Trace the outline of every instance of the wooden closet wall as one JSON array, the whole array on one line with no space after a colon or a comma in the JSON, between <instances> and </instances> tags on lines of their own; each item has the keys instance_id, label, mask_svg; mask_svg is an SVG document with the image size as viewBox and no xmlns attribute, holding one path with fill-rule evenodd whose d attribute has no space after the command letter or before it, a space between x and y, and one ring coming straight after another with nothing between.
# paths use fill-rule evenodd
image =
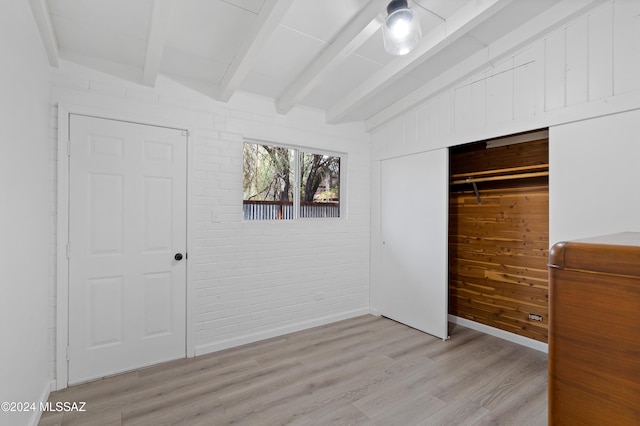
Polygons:
<instances>
[{"instance_id":1,"label":"wooden closet wall","mask_svg":"<svg viewBox=\"0 0 640 426\"><path fill-rule=\"evenodd\" d=\"M486 141L450 148L449 257L449 314L547 343L548 334L548 274L547 269L549 241L548 138L545 131L529 135L518 136L535 140L489 148ZM497 145L510 142L504 139Z\"/></svg>"}]
</instances>

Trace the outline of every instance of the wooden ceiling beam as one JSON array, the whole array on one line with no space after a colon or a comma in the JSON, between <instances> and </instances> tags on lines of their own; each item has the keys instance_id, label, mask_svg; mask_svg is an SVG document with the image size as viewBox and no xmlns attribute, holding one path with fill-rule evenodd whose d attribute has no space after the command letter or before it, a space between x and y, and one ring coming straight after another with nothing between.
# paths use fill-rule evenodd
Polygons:
<instances>
[{"instance_id":1,"label":"wooden ceiling beam","mask_svg":"<svg viewBox=\"0 0 640 426\"><path fill-rule=\"evenodd\" d=\"M147 86L154 87L158 76L167 38L174 5L174 0L153 0L152 13L150 25L142 77L142 84Z\"/></svg>"},{"instance_id":2,"label":"wooden ceiling beam","mask_svg":"<svg viewBox=\"0 0 640 426\"><path fill-rule=\"evenodd\" d=\"M336 68L372 36L382 26L382 18L378 16L385 10L385 6L388 0L373 0L359 13L337 37L291 84L277 101L276 105L278 113L285 114L297 104L307 97L312 90L325 79L328 73Z\"/></svg>"},{"instance_id":3,"label":"wooden ceiling beam","mask_svg":"<svg viewBox=\"0 0 640 426\"><path fill-rule=\"evenodd\" d=\"M348 116L351 112L388 87L393 83L425 61L438 53L471 30L487 20L513 0L471 0L446 20L425 35L418 47L406 55L398 57L353 90L329 108L327 112L327 122L333 124L339 122Z\"/></svg>"},{"instance_id":4,"label":"wooden ceiling beam","mask_svg":"<svg viewBox=\"0 0 640 426\"><path fill-rule=\"evenodd\" d=\"M240 48L236 53L234 58L226 71L224 76L218 86L218 99L224 102L228 101L250 71L258 57L263 47L281 22L284 16L293 2L293 0L266 0L256 19L255 23L246 36Z\"/></svg>"},{"instance_id":5,"label":"wooden ceiling beam","mask_svg":"<svg viewBox=\"0 0 640 426\"><path fill-rule=\"evenodd\" d=\"M50 65L57 68L59 65L59 45L51 20L50 12L46 0L28 0L43 43L48 59Z\"/></svg>"},{"instance_id":6,"label":"wooden ceiling beam","mask_svg":"<svg viewBox=\"0 0 640 426\"><path fill-rule=\"evenodd\" d=\"M544 12L528 21L517 29L505 35L488 46L477 52L424 85L402 99L392 104L365 120L365 128L369 131L374 130L391 120L419 105L436 95L483 71L494 67L496 63L507 58L515 52L537 39L569 22L597 5L605 3L607 0L592 0L581 2L573 0L562 0Z\"/></svg>"}]
</instances>

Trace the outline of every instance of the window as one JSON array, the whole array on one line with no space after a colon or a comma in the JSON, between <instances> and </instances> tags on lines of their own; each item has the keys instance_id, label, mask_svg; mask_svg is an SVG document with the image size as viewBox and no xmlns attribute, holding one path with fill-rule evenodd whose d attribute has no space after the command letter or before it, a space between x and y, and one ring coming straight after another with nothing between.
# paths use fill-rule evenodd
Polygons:
<instances>
[{"instance_id":1,"label":"window","mask_svg":"<svg viewBox=\"0 0 640 426\"><path fill-rule=\"evenodd\" d=\"M300 204L299 217L339 217L340 195L340 157L320 154L314 154L299 152L300 164Z\"/></svg>"},{"instance_id":2,"label":"window","mask_svg":"<svg viewBox=\"0 0 640 426\"><path fill-rule=\"evenodd\" d=\"M341 157L336 155L308 152L297 149L256 143L244 143L243 177L243 208L244 218L248 220L282 220L300 218L340 217L340 177Z\"/></svg>"}]
</instances>

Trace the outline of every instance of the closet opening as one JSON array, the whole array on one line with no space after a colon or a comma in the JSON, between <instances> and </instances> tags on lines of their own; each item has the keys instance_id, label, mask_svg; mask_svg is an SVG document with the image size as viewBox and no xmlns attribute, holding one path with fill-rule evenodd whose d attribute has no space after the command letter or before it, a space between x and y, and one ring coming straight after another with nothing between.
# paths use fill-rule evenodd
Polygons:
<instances>
[{"instance_id":1,"label":"closet opening","mask_svg":"<svg viewBox=\"0 0 640 426\"><path fill-rule=\"evenodd\" d=\"M546 343L548 338L548 278L547 267L549 248L549 179L548 130L544 129L450 148L449 233L449 314Z\"/></svg>"}]
</instances>

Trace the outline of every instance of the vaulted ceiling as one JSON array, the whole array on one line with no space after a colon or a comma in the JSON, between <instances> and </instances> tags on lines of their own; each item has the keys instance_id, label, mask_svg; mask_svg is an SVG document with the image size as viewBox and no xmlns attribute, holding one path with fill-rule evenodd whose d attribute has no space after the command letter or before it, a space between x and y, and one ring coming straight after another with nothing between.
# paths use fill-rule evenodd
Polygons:
<instances>
[{"instance_id":1,"label":"vaulted ceiling","mask_svg":"<svg viewBox=\"0 0 640 426\"><path fill-rule=\"evenodd\" d=\"M406 96L416 92L432 93L456 81L442 78L473 55L484 54L493 43L514 38L522 45L539 33L552 30L595 1L588 0L414 0L409 3L420 19L424 38L419 47L407 55L396 57L386 54L383 47L381 26L388 0L29 0L52 66L58 66L60 58L148 86L154 86L159 73L219 101L227 102L238 90L273 98L279 113L285 114L297 104L324 110L329 123L371 119L379 115ZM519 38L511 35L529 31ZM561 4L565 8L556 13Z\"/></svg>"}]
</instances>

